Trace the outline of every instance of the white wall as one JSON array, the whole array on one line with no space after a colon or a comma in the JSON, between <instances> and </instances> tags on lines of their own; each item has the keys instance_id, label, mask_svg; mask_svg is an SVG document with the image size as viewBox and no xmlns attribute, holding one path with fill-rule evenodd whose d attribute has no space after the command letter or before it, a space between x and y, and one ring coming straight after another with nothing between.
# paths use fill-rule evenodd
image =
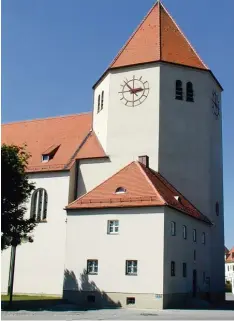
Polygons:
<instances>
[{"instance_id":1,"label":"white wall","mask_svg":"<svg viewBox=\"0 0 234 321\"><path fill-rule=\"evenodd\" d=\"M66 211L63 210L68 201L69 179L69 172L63 172L53 173L38 173L30 174L30 180L36 183L36 188L45 188L48 194L47 223L39 223L33 232L34 238L34 243L23 244L17 248L15 271L14 292L19 293L40 293L62 295L64 265L65 247L66 217ZM2 292L7 292L9 269L9 258L10 250L2 252ZM26 215L28 218L30 214L30 203Z\"/></svg>"},{"instance_id":2,"label":"white wall","mask_svg":"<svg viewBox=\"0 0 234 321\"><path fill-rule=\"evenodd\" d=\"M109 107L109 103L110 89L109 91L110 83L110 74L108 74L102 81L94 90L93 115L93 128L104 150L106 150L107 139L108 117L109 110L108 105ZM97 112L98 108L98 98L99 94L101 99L101 92L104 91L104 101L103 108L99 113Z\"/></svg>"},{"instance_id":3,"label":"white wall","mask_svg":"<svg viewBox=\"0 0 234 321\"><path fill-rule=\"evenodd\" d=\"M164 221L162 209L145 208L131 209L126 209L117 209L83 210L79 215L77 211L68 211L66 254L66 268L70 273L74 273L79 285L79 290L81 286L80 278L83 271L87 266L87 259L98 259L99 263L99 270L98 275L88 275L89 283L94 282L98 289L107 292L154 293L162 293L163 289L163 227ZM129 259L138 260L138 276L133 276L125 275L125 261ZM119 235L111 235L107 234L107 220L119 219ZM72 282L69 286L65 281L66 286L65 290L72 290ZM84 290L88 290L89 286L85 286Z\"/></svg>"},{"instance_id":4,"label":"white wall","mask_svg":"<svg viewBox=\"0 0 234 321\"><path fill-rule=\"evenodd\" d=\"M205 272L207 277L210 277L210 259L211 229L208 225L170 208L165 208L164 229L165 233L164 248L164 290L165 294L170 293L187 293L192 291L193 270L197 269L198 286L201 291L207 291L207 286L203 282L203 272ZM171 276L171 261L175 261L176 267L176 276ZM171 221L176 222L176 236L171 235ZM183 278L183 271L182 266L183 262L187 263L187 277ZM183 239L183 225L187 225L187 239ZM197 233L197 243L193 242L193 229L196 229ZM202 245L202 233L206 232L206 243ZM196 250L196 262L194 262L194 250Z\"/></svg>"},{"instance_id":5,"label":"white wall","mask_svg":"<svg viewBox=\"0 0 234 321\"><path fill-rule=\"evenodd\" d=\"M159 144L159 172L198 208L201 212L209 217L214 224L212 231L212 240L210 252L210 260L215 263L211 272L211 283L212 291L224 291L224 262L223 258L224 238L223 209L223 186L222 155L222 114L217 121L212 112L212 91L215 89L221 97L221 90L208 72L201 71L190 68L163 64L160 71L160 121ZM191 81L194 87L194 102L190 102L175 100L175 83L177 79L183 81L184 97L186 93L186 82ZM218 201L220 205L220 214L218 218L215 213L215 203Z\"/></svg>"},{"instance_id":6,"label":"white wall","mask_svg":"<svg viewBox=\"0 0 234 321\"><path fill-rule=\"evenodd\" d=\"M94 129L107 155L113 159L125 159L125 163L129 162L139 156L147 154L150 158L150 166L157 170L158 160L158 131L159 119L158 115L159 105L159 69L158 64L153 64L145 66L124 68L125 69L114 70L109 73L109 78L107 77L99 84L95 90L94 97L96 102L97 93L104 87L107 92L105 97L109 94L108 99L105 103L104 109L97 115L96 107L94 108L93 125ZM141 76L143 81L148 81L149 85L149 95L143 103L134 107L125 106L120 99L122 97L119 93L122 89L122 85L126 79L130 80L134 76L139 79ZM106 132L106 143L103 138ZM102 127L102 134L99 132Z\"/></svg>"},{"instance_id":7,"label":"white wall","mask_svg":"<svg viewBox=\"0 0 234 321\"><path fill-rule=\"evenodd\" d=\"M225 263L225 279L228 280L234 279L234 262L230 262L232 263Z\"/></svg>"}]
</instances>

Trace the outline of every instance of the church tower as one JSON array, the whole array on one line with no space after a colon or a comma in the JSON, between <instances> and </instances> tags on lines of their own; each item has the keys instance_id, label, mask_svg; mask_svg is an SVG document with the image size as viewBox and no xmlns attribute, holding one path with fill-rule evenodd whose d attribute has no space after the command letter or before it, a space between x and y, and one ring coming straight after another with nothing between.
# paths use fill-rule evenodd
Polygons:
<instances>
[{"instance_id":1,"label":"church tower","mask_svg":"<svg viewBox=\"0 0 234 321\"><path fill-rule=\"evenodd\" d=\"M163 5L158 1L152 8L131 36L104 73L94 86L93 128L105 152L114 163L121 159L122 163L127 163L141 155L149 155L150 167L161 174L204 214L209 217L213 224L210 230L209 238L211 271L208 280L211 292L214 298L221 298L224 293L224 264L223 260L224 240L223 183L222 148L222 125L221 96L222 88L212 72L202 60Z\"/></svg>"}]
</instances>

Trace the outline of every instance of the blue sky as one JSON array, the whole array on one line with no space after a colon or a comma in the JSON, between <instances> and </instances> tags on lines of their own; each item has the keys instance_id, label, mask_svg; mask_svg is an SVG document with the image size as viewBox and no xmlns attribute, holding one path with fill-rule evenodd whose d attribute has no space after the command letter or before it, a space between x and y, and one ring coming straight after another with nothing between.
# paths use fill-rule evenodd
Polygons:
<instances>
[{"instance_id":1,"label":"blue sky","mask_svg":"<svg viewBox=\"0 0 234 321\"><path fill-rule=\"evenodd\" d=\"M90 111L92 107L92 86L115 56L118 51L154 3L153 0L23 0L2 0L2 122L6 122ZM226 246L234 246L234 212L232 203L234 187L234 150L233 146L234 132L233 122L234 118L234 67L233 63L234 51L234 43L233 39L234 21L233 17L234 7L234 0L225 0L225 4L219 0L194 1L190 0L164 0L163 2L193 45L224 87L223 100L223 128L224 174L225 230Z\"/></svg>"}]
</instances>

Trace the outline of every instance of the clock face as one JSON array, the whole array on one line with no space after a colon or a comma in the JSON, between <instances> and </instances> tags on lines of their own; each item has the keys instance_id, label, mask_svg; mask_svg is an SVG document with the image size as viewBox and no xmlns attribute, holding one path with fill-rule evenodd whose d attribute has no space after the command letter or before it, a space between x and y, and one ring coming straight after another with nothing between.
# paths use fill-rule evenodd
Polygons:
<instances>
[{"instance_id":1,"label":"clock face","mask_svg":"<svg viewBox=\"0 0 234 321\"><path fill-rule=\"evenodd\" d=\"M119 91L120 99L126 106L130 107L134 107L139 105L144 102L144 101L147 97L149 93L149 85L148 81L144 81L141 76L138 78L134 76L130 79L131 80L125 79L121 85L121 90Z\"/></svg>"},{"instance_id":2,"label":"clock face","mask_svg":"<svg viewBox=\"0 0 234 321\"><path fill-rule=\"evenodd\" d=\"M216 117L216 120L219 116L220 112L220 106L219 99L218 95L215 90L212 93L212 109L213 113Z\"/></svg>"}]
</instances>

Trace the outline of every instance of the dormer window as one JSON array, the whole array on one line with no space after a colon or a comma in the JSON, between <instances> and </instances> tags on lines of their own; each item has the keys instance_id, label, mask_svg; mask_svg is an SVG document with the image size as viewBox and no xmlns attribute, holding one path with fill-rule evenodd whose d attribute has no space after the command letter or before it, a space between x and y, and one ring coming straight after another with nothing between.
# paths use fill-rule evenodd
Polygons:
<instances>
[{"instance_id":1,"label":"dormer window","mask_svg":"<svg viewBox=\"0 0 234 321\"><path fill-rule=\"evenodd\" d=\"M42 162L48 162L50 158L49 159L49 155L42 155Z\"/></svg>"},{"instance_id":2,"label":"dormer window","mask_svg":"<svg viewBox=\"0 0 234 321\"><path fill-rule=\"evenodd\" d=\"M176 80L175 89L175 99L179 100L183 100L183 92L182 81L180 80Z\"/></svg>"},{"instance_id":3,"label":"dormer window","mask_svg":"<svg viewBox=\"0 0 234 321\"><path fill-rule=\"evenodd\" d=\"M51 160L55 155L60 146L61 145L53 145L51 146L45 150L42 154L42 162L47 162Z\"/></svg>"},{"instance_id":4,"label":"dormer window","mask_svg":"<svg viewBox=\"0 0 234 321\"><path fill-rule=\"evenodd\" d=\"M186 89L186 100L189 102L194 102L194 97L193 84L191 82L187 82Z\"/></svg>"},{"instance_id":5,"label":"dormer window","mask_svg":"<svg viewBox=\"0 0 234 321\"><path fill-rule=\"evenodd\" d=\"M115 194L122 194L126 193L126 189L123 187L118 187L115 192Z\"/></svg>"}]
</instances>

